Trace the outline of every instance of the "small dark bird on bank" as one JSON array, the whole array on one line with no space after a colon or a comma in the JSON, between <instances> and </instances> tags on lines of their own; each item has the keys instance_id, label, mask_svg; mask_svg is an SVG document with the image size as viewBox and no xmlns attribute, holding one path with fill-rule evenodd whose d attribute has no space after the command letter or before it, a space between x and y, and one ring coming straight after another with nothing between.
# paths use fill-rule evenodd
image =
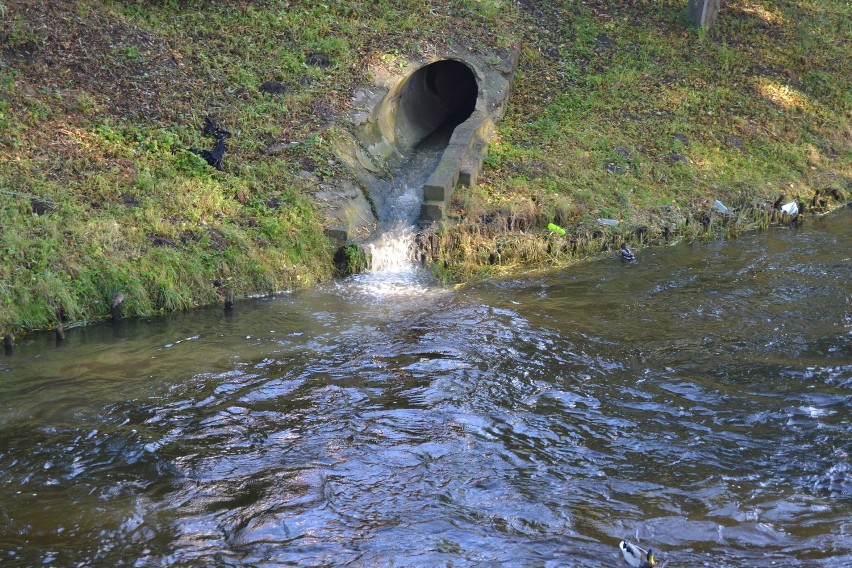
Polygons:
<instances>
[{"instance_id":1,"label":"small dark bird on bank","mask_svg":"<svg viewBox=\"0 0 852 568\"><path fill-rule=\"evenodd\" d=\"M205 132L211 134L216 140L229 138L232 136L230 132L226 130L222 129L218 127L211 121L209 117L206 117L203 129Z\"/></svg>"},{"instance_id":2,"label":"small dark bird on bank","mask_svg":"<svg viewBox=\"0 0 852 568\"><path fill-rule=\"evenodd\" d=\"M634 254L627 246L625 242L621 246L619 251L622 261L627 262L635 262L636 259Z\"/></svg>"},{"instance_id":3,"label":"small dark bird on bank","mask_svg":"<svg viewBox=\"0 0 852 568\"><path fill-rule=\"evenodd\" d=\"M222 170L222 161L226 148L224 140L231 137L231 133L214 125L209 118L205 118L204 132L212 135L216 140L213 150L198 150L193 148L189 150L202 158L210 165L218 170Z\"/></svg>"}]
</instances>

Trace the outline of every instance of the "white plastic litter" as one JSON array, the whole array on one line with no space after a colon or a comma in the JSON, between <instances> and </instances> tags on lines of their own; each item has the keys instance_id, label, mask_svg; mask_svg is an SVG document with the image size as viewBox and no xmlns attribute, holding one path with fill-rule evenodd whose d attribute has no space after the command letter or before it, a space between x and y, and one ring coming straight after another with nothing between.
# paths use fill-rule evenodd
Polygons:
<instances>
[{"instance_id":1,"label":"white plastic litter","mask_svg":"<svg viewBox=\"0 0 852 568\"><path fill-rule=\"evenodd\" d=\"M730 210L723 204L718 200L714 200L713 207L723 214L727 215L730 214Z\"/></svg>"},{"instance_id":2,"label":"white plastic litter","mask_svg":"<svg viewBox=\"0 0 852 568\"><path fill-rule=\"evenodd\" d=\"M785 204L781 207L781 211L791 216L794 216L798 214L799 210L797 203L794 201Z\"/></svg>"},{"instance_id":3,"label":"white plastic litter","mask_svg":"<svg viewBox=\"0 0 852 568\"><path fill-rule=\"evenodd\" d=\"M604 225L612 226L616 226L620 223L619 222L618 220L610 219L599 218L598 217L597 222Z\"/></svg>"}]
</instances>

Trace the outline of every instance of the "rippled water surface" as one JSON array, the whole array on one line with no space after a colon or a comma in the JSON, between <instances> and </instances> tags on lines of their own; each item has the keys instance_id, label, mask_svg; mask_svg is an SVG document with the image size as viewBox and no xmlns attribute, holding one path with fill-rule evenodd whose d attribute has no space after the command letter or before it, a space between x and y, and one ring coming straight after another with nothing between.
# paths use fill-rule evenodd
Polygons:
<instances>
[{"instance_id":1,"label":"rippled water surface","mask_svg":"<svg viewBox=\"0 0 852 568\"><path fill-rule=\"evenodd\" d=\"M0 565L183 566L234 565L367 566L616 566L622 537L654 548L666 566L852 566L852 367L850 301L852 211L847 209L794 230L777 229L727 242L639 251L639 262L628 266L612 258L570 269L454 288L439 287L423 274L365 275L278 298L239 303L231 316L212 309L157 320L71 330L61 347L45 333L19 346L11 357L0 358Z\"/></svg>"}]
</instances>

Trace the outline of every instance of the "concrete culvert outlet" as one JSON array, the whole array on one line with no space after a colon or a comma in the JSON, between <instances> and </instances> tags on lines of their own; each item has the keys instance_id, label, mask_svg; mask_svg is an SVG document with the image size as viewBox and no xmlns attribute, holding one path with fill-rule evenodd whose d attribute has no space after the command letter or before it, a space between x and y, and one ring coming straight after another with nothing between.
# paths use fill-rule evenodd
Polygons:
<instances>
[{"instance_id":1,"label":"concrete culvert outlet","mask_svg":"<svg viewBox=\"0 0 852 568\"><path fill-rule=\"evenodd\" d=\"M371 67L375 83L354 90L349 128L338 130L334 152L352 173L363 196L350 183L343 181L318 195L318 202L326 203L327 235L337 243L364 242L383 225L391 225L401 220L414 221L423 226L445 219L455 186L475 184L490 142L496 134L496 124L504 114L518 60L519 48L475 53L463 46L448 48L443 57L431 57L412 61L404 67L380 65Z\"/></svg>"},{"instance_id":2,"label":"concrete culvert outlet","mask_svg":"<svg viewBox=\"0 0 852 568\"><path fill-rule=\"evenodd\" d=\"M442 60L422 67L410 76L400 90L396 111L391 113L395 115L394 127L397 143L411 148L435 131L442 130L449 132L469 118L475 109L478 95L478 84L472 71L466 64L453 60Z\"/></svg>"}]
</instances>

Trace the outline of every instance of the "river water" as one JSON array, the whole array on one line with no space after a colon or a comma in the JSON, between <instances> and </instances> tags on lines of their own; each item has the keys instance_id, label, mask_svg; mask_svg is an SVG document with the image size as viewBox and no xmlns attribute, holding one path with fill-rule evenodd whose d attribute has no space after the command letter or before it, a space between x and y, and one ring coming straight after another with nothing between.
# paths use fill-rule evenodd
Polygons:
<instances>
[{"instance_id":1,"label":"river water","mask_svg":"<svg viewBox=\"0 0 852 568\"><path fill-rule=\"evenodd\" d=\"M213 308L154 320L72 329L59 347L48 333L36 336L0 360L0 566L282 566L617 566L622 537L655 549L664 566L852 566L852 368L850 298L852 211L848 208L797 229L775 229L726 242L641 250L634 265L611 258L568 269L445 288L414 269L361 275L280 297L238 303L232 315Z\"/></svg>"}]
</instances>

